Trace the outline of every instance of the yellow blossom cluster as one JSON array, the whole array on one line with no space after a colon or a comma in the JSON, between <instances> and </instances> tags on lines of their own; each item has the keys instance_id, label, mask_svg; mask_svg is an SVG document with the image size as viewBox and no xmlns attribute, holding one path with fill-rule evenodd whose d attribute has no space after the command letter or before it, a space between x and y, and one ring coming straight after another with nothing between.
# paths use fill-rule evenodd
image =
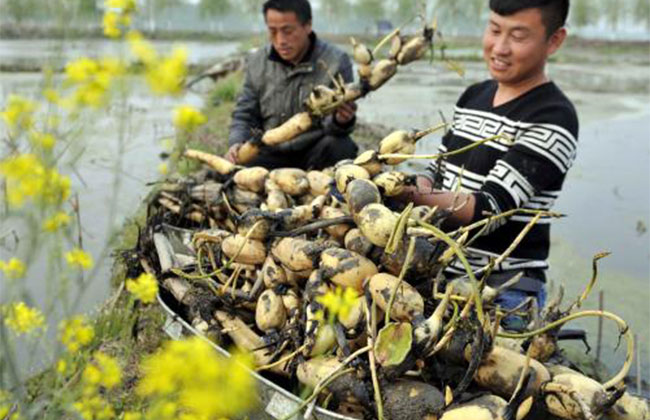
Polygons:
<instances>
[{"instance_id":1,"label":"yellow blossom cluster","mask_svg":"<svg viewBox=\"0 0 650 420\"><path fill-rule=\"evenodd\" d=\"M118 38L123 34L123 29L127 29L131 26L132 20L132 15L136 9L136 0L105 0L105 6L106 10L104 14L102 23L104 34L105 35L110 38Z\"/></svg>"},{"instance_id":2,"label":"yellow blossom cluster","mask_svg":"<svg viewBox=\"0 0 650 420\"><path fill-rule=\"evenodd\" d=\"M121 381L121 368L116 360L102 352L98 351L93 356L93 362L87 365L83 373L83 380L85 385L94 388L101 386L107 389L111 389L118 385Z\"/></svg>"},{"instance_id":3,"label":"yellow blossom cluster","mask_svg":"<svg viewBox=\"0 0 650 420\"><path fill-rule=\"evenodd\" d=\"M85 395L77 402L72 405L79 413L84 420L113 420L117 417L112 406L105 398L98 394L92 395Z\"/></svg>"},{"instance_id":4,"label":"yellow blossom cluster","mask_svg":"<svg viewBox=\"0 0 650 420\"><path fill-rule=\"evenodd\" d=\"M131 52L135 57L144 67L145 78L151 90L158 95L178 95L182 93L184 81L187 75L187 49L180 47L175 47L169 56L163 57L159 57L156 51L151 44L137 31L131 31L127 37Z\"/></svg>"},{"instance_id":5,"label":"yellow blossom cluster","mask_svg":"<svg viewBox=\"0 0 650 420\"><path fill-rule=\"evenodd\" d=\"M11 131L18 130L28 130L34 125L33 115L38 108L38 104L26 98L16 95L10 95L6 107L0 114L0 115Z\"/></svg>"},{"instance_id":6,"label":"yellow blossom cluster","mask_svg":"<svg viewBox=\"0 0 650 420\"><path fill-rule=\"evenodd\" d=\"M85 57L69 62L65 68L65 79L64 84L75 89L72 95L64 100L62 104L67 107L73 109L79 106L89 106L98 108L106 104L109 97L110 89L115 79L125 74L126 70L124 63L117 58L106 57L96 60Z\"/></svg>"},{"instance_id":7,"label":"yellow blossom cluster","mask_svg":"<svg viewBox=\"0 0 650 420\"><path fill-rule=\"evenodd\" d=\"M6 391L0 389L0 419L7 420L21 420L20 412L13 407L12 397L10 393ZM13 414L9 415L10 411Z\"/></svg>"},{"instance_id":8,"label":"yellow blossom cluster","mask_svg":"<svg viewBox=\"0 0 650 420\"><path fill-rule=\"evenodd\" d=\"M5 325L18 335L29 334L38 329L45 330L45 319L40 309L28 307L24 302L17 302L8 307L5 314Z\"/></svg>"},{"instance_id":9,"label":"yellow blossom cluster","mask_svg":"<svg viewBox=\"0 0 650 420\"><path fill-rule=\"evenodd\" d=\"M148 273L143 273L136 279L126 279L126 289L134 295L138 299L144 303L151 303L155 301L158 290L158 284L156 278L152 275Z\"/></svg>"},{"instance_id":10,"label":"yellow blossom cluster","mask_svg":"<svg viewBox=\"0 0 650 420\"><path fill-rule=\"evenodd\" d=\"M94 337L94 331L83 316L76 316L67 320L63 320L59 325L60 339L69 352L74 353L91 342Z\"/></svg>"},{"instance_id":11,"label":"yellow blossom cluster","mask_svg":"<svg viewBox=\"0 0 650 420\"><path fill-rule=\"evenodd\" d=\"M325 294L316 298L317 302L321 303L327 311L328 315L328 320L331 324L337 317L346 317L350 311L357 303L360 298L355 290L349 287L344 290L338 285L335 291L329 291ZM322 318L322 313L319 314Z\"/></svg>"},{"instance_id":12,"label":"yellow blossom cluster","mask_svg":"<svg viewBox=\"0 0 650 420\"><path fill-rule=\"evenodd\" d=\"M43 224L43 228L45 231L52 232L56 231L66 226L70 223L70 216L66 213L62 211L59 211L49 218L45 220Z\"/></svg>"},{"instance_id":13,"label":"yellow blossom cluster","mask_svg":"<svg viewBox=\"0 0 650 420\"><path fill-rule=\"evenodd\" d=\"M190 132L207 121L207 119L201 112L190 106L186 105L176 107L174 111L174 117L173 121L175 126L180 129Z\"/></svg>"},{"instance_id":14,"label":"yellow blossom cluster","mask_svg":"<svg viewBox=\"0 0 650 420\"><path fill-rule=\"evenodd\" d=\"M179 47L175 47L170 56L161 58L154 66L147 66L145 77L151 89L155 94L162 95L179 95L183 90L183 84L187 74L187 53L186 49Z\"/></svg>"},{"instance_id":15,"label":"yellow blossom cluster","mask_svg":"<svg viewBox=\"0 0 650 420\"><path fill-rule=\"evenodd\" d=\"M0 260L0 271L3 271L4 276L10 279L19 279L25 276L26 269L25 264L19 259L14 257L7 262Z\"/></svg>"},{"instance_id":16,"label":"yellow blossom cluster","mask_svg":"<svg viewBox=\"0 0 650 420\"><path fill-rule=\"evenodd\" d=\"M33 147L37 148L41 148L45 150L51 150L54 146L56 142L55 138L52 134L48 133L41 133L33 130L30 134L30 140Z\"/></svg>"},{"instance_id":17,"label":"yellow blossom cluster","mask_svg":"<svg viewBox=\"0 0 650 420\"><path fill-rule=\"evenodd\" d=\"M145 418L162 420L182 418L187 419L210 419L226 417L238 417L250 410L255 403L256 384L248 369L253 361L249 357L237 354L230 358L226 358L219 354L207 343L197 336L186 340L167 342L160 351L144 360L142 364L144 376L138 385L137 391L139 395L152 400Z\"/></svg>"},{"instance_id":18,"label":"yellow blossom cluster","mask_svg":"<svg viewBox=\"0 0 650 420\"><path fill-rule=\"evenodd\" d=\"M79 268L85 270L92 268L93 264L93 260L92 256L81 249L75 248L65 254L66 263L72 267Z\"/></svg>"},{"instance_id":19,"label":"yellow blossom cluster","mask_svg":"<svg viewBox=\"0 0 650 420\"><path fill-rule=\"evenodd\" d=\"M62 175L55 169L46 167L36 155L28 153L11 156L0 162L0 174L6 178L7 199L12 207L20 207L28 198L39 200L43 204L59 205L69 197L70 191L70 178Z\"/></svg>"}]
</instances>

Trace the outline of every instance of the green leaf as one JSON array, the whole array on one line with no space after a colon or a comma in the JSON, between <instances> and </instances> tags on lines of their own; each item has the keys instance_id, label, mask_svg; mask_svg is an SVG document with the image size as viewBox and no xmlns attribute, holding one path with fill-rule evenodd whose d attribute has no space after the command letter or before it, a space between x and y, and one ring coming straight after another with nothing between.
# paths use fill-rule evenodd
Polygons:
<instances>
[{"instance_id":1,"label":"green leaf","mask_svg":"<svg viewBox=\"0 0 650 420\"><path fill-rule=\"evenodd\" d=\"M389 323L379 331L374 351L377 362L384 367L389 366L395 366L400 364L404 361L410 350L412 345L412 327L410 323Z\"/></svg>"}]
</instances>

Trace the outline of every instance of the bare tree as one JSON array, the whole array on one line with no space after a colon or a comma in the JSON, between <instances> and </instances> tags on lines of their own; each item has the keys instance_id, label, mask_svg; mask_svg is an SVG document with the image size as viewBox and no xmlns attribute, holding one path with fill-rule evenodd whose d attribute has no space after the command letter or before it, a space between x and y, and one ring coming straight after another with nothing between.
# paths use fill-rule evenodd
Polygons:
<instances>
[{"instance_id":1,"label":"bare tree","mask_svg":"<svg viewBox=\"0 0 650 420\"><path fill-rule=\"evenodd\" d=\"M418 14L419 10L419 0L397 0L397 6L396 15L399 20L400 24L407 21L411 19Z\"/></svg>"},{"instance_id":2,"label":"bare tree","mask_svg":"<svg viewBox=\"0 0 650 420\"><path fill-rule=\"evenodd\" d=\"M157 25L156 23L157 15L164 11L164 10L173 6L181 5L181 0L146 0L145 7L148 13L149 25L149 29L152 33L156 31Z\"/></svg>"},{"instance_id":3,"label":"bare tree","mask_svg":"<svg viewBox=\"0 0 650 420\"><path fill-rule=\"evenodd\" d=\"M347 16L350 10L350 4L348 0L327 0L321 2L321 9L324 15L327 20L328 24L332 26L332 32L338 32L341 26L340 23L341 19Z\"/></svg>"},{"instance_id":4,"label":"bare tree","mask_svg":"<svg viewBox=\"0 0 650 420\"><path fill-rule=\"evenodd\" d=\"M250 16L255 16L261 13L264 0L240 0L240 4L244 13Z\"/></svg>"},{"instance_id":5,"label":"bare tree","mask_svg":"<svg viewBox=\"0 0 650 420\"><path fill-rule=\"evenodd\" d=\"M634 17L636 21L640 23L645 24L646 29L650 31L650 2L647 0L637 0L635 5L634 12Z\"/></svg>"},{"instance_id":6,"label":"bare tree","mask_svg":"<svg viewBox=\"0 0 650 420\"><path fill-rule=\"evenodd\" d=\"M384 4L384 0L358 0L357 4L355 8L358 16L376 21L382 19L385 15Z\"/></svg>"},{"instance_id":7,"label":"bare tree","mask_svg":"<svg viewBox=\"0 0 650 420\"><path fill-rule=\"evenodd\" d=\"M607 21L612 30L616 31L618 29L618 25L622 18L624 14L624 3L620 0L604 0L604 9Z\"/></svg>"},{"instance_id":8,"label":"bare tree","mask_svg":"<svg viewBox=\"0 0 650 420\"><path fill-rule=\"evenodd\" d=\"M578 27L582 27L586 26L591 23L594 16L595 11L593 7L593 0L575 0L572 6L571 15L573 23Z\"/></svg>"},{"instance_id":9,"label":"bare tree","mask_svg":"<svg viewBox=\"0 0 650 420\"><path fill-rule=\"evenodd\" d=\"M214 29L215 19L219 17L224 16L229 13L232 9L232 5L229 0L201 0L199 4L199 12L202 18L207 18L209 22L210 29ZM223 20L219 20L218 25L219 31L223 31Z\"/></svg>"},{"instance_id":10,"label":"bare tree","mask_svg":"<svg viewBox=\"0 0 650 420\"><path fill-rule=\"evenodd\" d=\"M34 15L37 4L36 0L4 0L1 5L0 10L4 16L8 16L16 23L20 24L26 19L34 17Z\"/></svg>"}]
</instances>

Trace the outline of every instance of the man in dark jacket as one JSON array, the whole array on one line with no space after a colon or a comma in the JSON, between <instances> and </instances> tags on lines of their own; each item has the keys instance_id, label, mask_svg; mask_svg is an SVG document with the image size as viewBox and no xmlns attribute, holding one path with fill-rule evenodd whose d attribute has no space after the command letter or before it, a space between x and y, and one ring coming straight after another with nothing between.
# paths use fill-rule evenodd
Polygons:
<instances>
[{"instance_id":1,"label":"man in dark jacket","mask_svg":"<svg viewBox=\"0 0 650 420\"><path fill-rule=\"evenodd\" d=\"M244 86L232 115L232 122L230 127L228 159L236 163L237 152L242 143L252 138L254 130L265 131L279 126L295 114L304 110L303 103L313 87L320 84L331 85L331 75L340 74L347 83L353 80L352 64L348 56L338 49L317 38L312 29L311 7L308 0L269 0L264 3L263 12L271 44L254 53L247 62ZM318 126L288 142L274 147L264 147L254 161L247 163L248 166L313 168L317 169L330 166L342 159L355 157L358 149L349 136L355 124L355 105L345 103L332 114L324 118Z\"/></svg>"}]
</instances>

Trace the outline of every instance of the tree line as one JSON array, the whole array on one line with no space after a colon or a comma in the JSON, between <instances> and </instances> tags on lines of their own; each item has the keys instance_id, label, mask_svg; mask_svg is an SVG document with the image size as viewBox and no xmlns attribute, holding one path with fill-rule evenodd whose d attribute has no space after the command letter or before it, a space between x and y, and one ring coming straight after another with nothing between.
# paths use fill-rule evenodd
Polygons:
<instances>
[{"instance_id":1,"label":"tree line","mask_svg":"<svg viewBox=\"0 0 650 420\"><path fill-rule=\"evenodd\" d=\"M421 0L312 0L315 11L335 27L337 22L356 20L370 22L387 19L394 24L400 24L409 20L421 10ZM631 23L644 26L650 31L650 0L573 0L570 15L570 23L575 29L604 23L612 30L618 30ZM0 14L5 22L19 23L36 20L49 20L65 15L68 21L82 22L94 20L103 13L103 0L0 0ZM156 22L164 12L172 8L194 9L202 19L216 19L234 14L254 19L259 13L265 0L201 0L196 4L192 4L185 0L138 0L140 12L153 30L156 26ZM483 20L487 13L487 0L427 0L428 14L435 13L441 23L454 27L471 26Z\"/></svg>"}]
</instances>

